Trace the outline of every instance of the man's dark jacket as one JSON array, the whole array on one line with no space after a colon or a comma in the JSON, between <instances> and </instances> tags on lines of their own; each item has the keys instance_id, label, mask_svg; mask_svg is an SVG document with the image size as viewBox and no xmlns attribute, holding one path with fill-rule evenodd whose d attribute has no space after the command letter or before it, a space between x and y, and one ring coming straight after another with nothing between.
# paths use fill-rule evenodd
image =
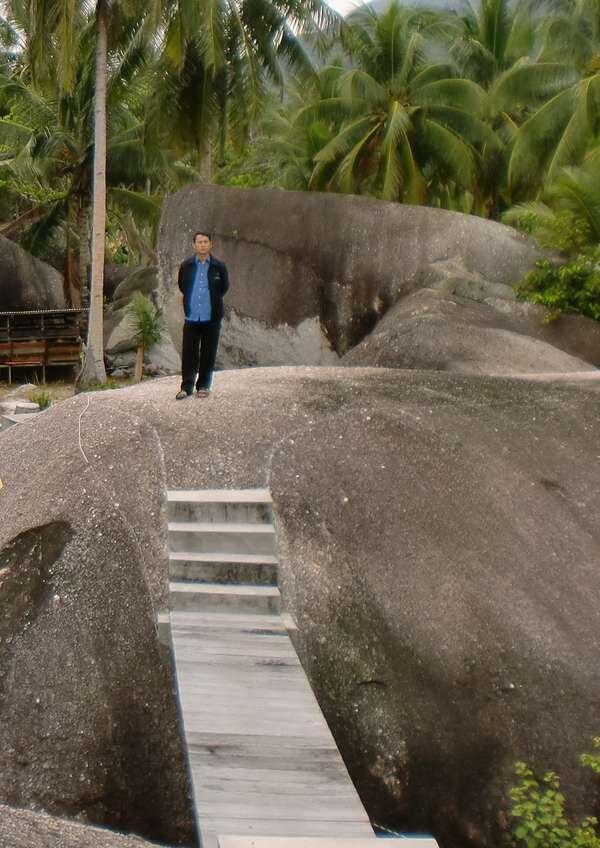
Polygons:
<instances>
[{"instance_id":1,"label":"man's dark jacket","mask_svg":"<svg viewBox=\"0 0 600 848\"><path fill-rule=\"evenodd\" d=\"M229 287L229 282L227 269L224 263L211 255L208 273L208 282L211 305L211 321L220 321L224 314L223 298ZM179 288L183 295L184 314L189 314L190 301L195 277L196 268L194 255L185 260L179 268L178 281Z\"/></svg>"}]
</instances>

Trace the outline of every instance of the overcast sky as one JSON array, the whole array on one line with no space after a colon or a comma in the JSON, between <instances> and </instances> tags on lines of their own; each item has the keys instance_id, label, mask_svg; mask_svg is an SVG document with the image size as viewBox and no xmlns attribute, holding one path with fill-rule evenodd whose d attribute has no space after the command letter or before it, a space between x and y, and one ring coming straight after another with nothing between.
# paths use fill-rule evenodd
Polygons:
<instances>
[{"instance_id":1,"label":"overcast sky","mask_svg":"<svg viewBox=\"0 0 600 848\"><path fill-rule=\"evenodd\" d=\"M338 11L344 14L357 6L362 4L361 0L328 0L329 5Z\"/></svg>"}]
</instances>

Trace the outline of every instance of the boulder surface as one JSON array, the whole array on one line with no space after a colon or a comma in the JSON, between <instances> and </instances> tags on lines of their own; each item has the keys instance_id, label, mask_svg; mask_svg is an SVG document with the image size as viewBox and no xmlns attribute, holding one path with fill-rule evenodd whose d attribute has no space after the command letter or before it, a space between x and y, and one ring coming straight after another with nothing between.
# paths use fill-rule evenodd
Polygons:
<instances>
[{"instance_id":1,"label":"boulder surface","mask_svg":"<svg viewBox=\"0 0 600 848\"><path fill-rule=\"evenodd\" d=\"M134 293L139 291L156 304L158 298L157 289L157 269L153 266L136 269L121 281L115 290L113 301L104 312L104 335L107 364L111 373L117 372L119 376L133 373L135 366L137 344L133 325L128 308ZM181 359L166 329L162 339L150 349L144 352L145 373L154 376L163 376L181 372Z\"/></svg>"},{"instance_id":2,"label":"boulder surface","mask_svg":"<svg viewBox=\"0 0 600 848\"><path fill-rule=\"evenodd\" d=\"M536 338L531 324L500 312L488 305L430 289L422 289L402 299L386 313L374 330L342 358L341 364L349 366L374 366L490 374L557 372L575 372L590 369L589 363L545 341L541 323Z\"/></svg>"},{"instance_id":3,"label":"boulder surface","mask_svg":"<svg viewBox=\"0 0 600 848\"><path fill-rule=\"evenodd\" d=\"M542 255L534 242L506 226L471 216L434 209L381 202L353 196L258 189L247 190L196 184L183 189L165 200L159 232L158 249L161 294L174 344L181 344L182 307L176 283L178 266L192 251L192 235L202 227L214 235L214 253L228 263L232 288L226 299L227 311L220 354L222 366L297 364L331 364L362 339L399 298L417 289L457 275L469 279L475 274L492 293L505 292Z\"/></svg>"},{"instance_id":4,"label":"boulder surface","mask_svg":"<svg viewBox=\"0 0 600 848\"><path fill-rule=\"evenodd\" d=\"M14 242L0 235L0 311L38 310L52 308L64 308L66 303L62 275L51 266L34 257Z\"/></svg>"},{"instance_id":5,"label":"boulder surface","mask_svg":"<svg viewBox=\"0 0 600 848\"><path fill-rule=\"evenodd\" d=\"M151 843L136 837L127 837L105 829L101 829L62 819L55 818L43 813L30 810L15 809L0 804L0 844L5 848L160 848L156 843Z\"/></svg>"},{"instance_id":6,"label":"boulder surface","mask_svg":"<svg viewBox=\"0 0 600 848\"><path fill-rule=\"evenodd\" d=\"M599 385L377 368L272 368L218 373L211 398L175 403L176 377L68 399L24 425L0 434L0 603L6 612L0 627L0 799L14 806L30 806L174 843L191 839L191 819L169 660L157 640L153 619L167 594L165 487L270 487L273 496L286 602L299 624L301 659L372 820L396 829L434 833L445 848L487 848L500 844L507 830L506 795L516 759L560 771L572 811L594 813L595 781L577 766L577 757L598 733L600 621L600 493L597 486Z\"/></svg>"}]
</instances>

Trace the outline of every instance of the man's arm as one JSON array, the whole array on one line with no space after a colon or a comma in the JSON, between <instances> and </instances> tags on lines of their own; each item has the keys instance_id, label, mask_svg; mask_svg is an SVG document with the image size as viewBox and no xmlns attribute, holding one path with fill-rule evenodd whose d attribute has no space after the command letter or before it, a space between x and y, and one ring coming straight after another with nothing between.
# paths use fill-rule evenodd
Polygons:
<instances>
[{"instance_id":1,"label":"man's arm","mask_svg":"<svg viewBox=\"0 0 600 848\"><path fill-rule=\"evenodd\" d=\"M223 262L221 273L221 296L225 295L229 288L229 282L228 271L226 266Z\"/></svg>"},{"instance_id":2,"label":"man's arm","mask_svg":"<svg viewBox=\"0 0 600 848\"><path fill-rule=\"evenodd\" d=\"M183 274L184 264L182 263L179 268L178 277L178 285L179 289L183 294L184 292L183 279Z\"/></svg>"}]
</instances>

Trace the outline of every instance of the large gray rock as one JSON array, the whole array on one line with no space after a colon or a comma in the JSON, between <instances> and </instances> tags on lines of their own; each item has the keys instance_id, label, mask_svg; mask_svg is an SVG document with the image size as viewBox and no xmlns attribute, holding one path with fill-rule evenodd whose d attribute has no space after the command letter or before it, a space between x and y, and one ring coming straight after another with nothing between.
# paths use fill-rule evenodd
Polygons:
<instances>
[{"instance_id":1,"label":"large gray rock","mask_svg":"<svg viewBox=\"0 0 600 848\"><path fill-rule=\"evenodd\" d=\"M120 282L113 293L113 298L112 309L117 310L121 309L129 303L134 292L139 291L151 299L155 300L155 293L158 287L158 270L155 266L136 268Z\"/></svg>"},{"instance_id":2,"label":"large gray rock","mask_svg":"<svg viewBox=\"0 0 600 848\"><path fill-rule=\"evenodd\" d=\"M247 190L195 184L165 200L158 243L161 294L174 344L181 345L182 306L176 280L179 263L190 254L193 231L203 227L214 233L214 252L228 263L231 279L221 350L221 364L326 364L348 351L372 329L386 310L403 296L448 276L448 268L483 279L495 294L517 281L541 254L535 243L508 227L476 217L429 208L407 206L344 195L290 192L259 189Z\"/></svg>"},{"instance_id":3,"label":"large gray rock","mask_svg":"<svg viewBox=\"0 0 600 848\"><path fill-rule=\"evenodd\" d=\"M158 848L155 843L151 843L136 837L128 837L105 829L101 829L62 819L55 818L36 811L14 809L0 804L0 843L3 848Z\"/></svg>"},{"instance_id":4,"label":"large gray rock","mask_svg":"<svg viewBox=\"0 0 600 848\"><path fill-rule=\"evenodd\" d=\"M119 265L111 263L106 263L104 267L104 295L109 301L112 300L114 293L119 284L137 268L125 265Z\"/></svg>"},{"instance_id":5,"label":"large gray rock","mask_svg":"<svg viewBox=\"0 0 600 848\"><path fill-rule=\"evenodd\" d=\"M369 365L373 366L450 371L465 373L502 374L533 372L580 372L591 368L590 364L532 335L532 327L501 313L484 303L477 303L455 295L446 295L431 289L423 289L404 298L389 310L371 333L343 357L341 364L350 366Z\"/></svg>"},{"instance_id":6,"label":"large gray rock","mask_svg":"<svg viewBox=\"0 0 600 848\"><path fill-rule=\"evenodd\" d=\"M137 269L120 283L115 292L113 303L105 310L104 327L105 352L109 366L113 369L133 370L135 362L136 341L134 328L128 309L133 294L138 290L154 302L158 301L157 286L157 269L153 267ZM179 372L181 367L181 357L166 331L163 339L149 350L145 351L145 362L147 366L147 373L162 376Z\"/></svg>"},{"instance_id":7,"label":"large gray rock","mask_svg":"<svg viewBox=\"0 0 600 848\"><path fill-rule=\"evenodd\" d=\"M49 265L34 257L14 242L0 235L0 311L11 311L53 308L64 308L66 304L62 275Z\"/></svg>"},{"instance_id":8,"label":"large gray rock","mask_svg":"<svg viewBox=\"0 0 600 848\"><path fill-rule=\"evenodd\" d=\"M76 397L56 405L33 423L2 433L0 456L0 575L0 798L16 805L30 805L174 842L185 833L186 780L168 661L158 643L152 620L167 596L165 487L270 487L273 494L286 600L298 621L303 663L372 819L395 829L433 832L445 848L498 846L505 839L507 792L515 759L560 770L573 813L592 812L596 799L595 778L578 767L576 757L598 733L600 622L600 495L597 478L599 381L585 385L379 368L273 368L217 373L214 394L208 402L175 403L178 378L152 381L131 388Z\"/></svg>"},{"instance_id":9,"label":"large gray rock","mask_svg":"<svg viewBox=\"0 0 600 848\"><path fill-rule=\"evenodd\" d=\"M144 374L148 376L163 376L181 373L181 359L170 338L166 336L149 350L144 350ZM112 354L107 354L107 362L112 376L130 376L134 373L136 357L136 353L133 348L126 347Z\"/></svg>"}]
</instances>

